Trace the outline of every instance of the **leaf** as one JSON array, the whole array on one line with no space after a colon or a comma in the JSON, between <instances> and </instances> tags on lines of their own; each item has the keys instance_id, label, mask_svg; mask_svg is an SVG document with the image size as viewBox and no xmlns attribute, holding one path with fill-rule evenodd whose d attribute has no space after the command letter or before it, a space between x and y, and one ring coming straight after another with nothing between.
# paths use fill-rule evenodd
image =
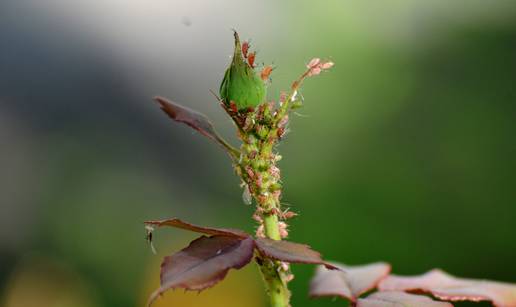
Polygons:
<instances>
[{"instance_id":1,"label":"leaf","mask_svg":"<svg viewBox=\"0 0 516 307\"><path fill-rule=\"evenodd\" d=\"M453 307L451 303L435 301L425 296L410 294L402 292L388 291L386 292L379 292L371 294L367 298L358 300L357 307L396 307L400 306L411 307Z\"/></svg>"},{"instance_id":2,"label":"leaf","mask_svg":"<svg viewBox=\"0 0 516 307\"><path fill-rule=\"evenodd\" d=\"M235 159L239 157L239 151L224 140L215 130L212 124L206 116L196 111L173 102L165 98L157 96L153 99L159 103L160 107L169 117L178 122L184 123L197 131L203 135L211 139L221 145L229 153L231 157Z\"/></svg>"},{"instance_id":3,"label":"leaf","mask_svg":"<svg viewBox=\"0 0 516 307\"><path fill-rule=\"evenodd\" d=\"M157 227L168 226L188 230L195 232L211 235L228 236L241 238L241 239L250 237L249 235L243 231L236 229L215 228L199 226L188 223L176 218L163 220L153 221L148 221L144 222L145 225L150 226L155 226Z\"/></svg>"},{"instance_id":4,"label":"leaf","mask_svg":"<svg viewBox=\"0 0 516 307\"><path fill-rule=\"evenodd\" d=\"M254 245L253 239L249 237L244 239L233 236L216 236L209 237L203 236L191 242L189 246L182 250L170 256L165 257L161 265L161 275L160 273L161 286L151 296L149 300L149 306L164 292L170 289L181 288L188 290L196 290L200 291L213 286L220 281L225 278L230 268L239 269L249 263L253 257Z\"/></svg>"},{"instance_id":5,"label":"leaf","mask_svg":"<svg viewBox=\"0 0 516 307\"><path fill-rule=\"evenodd\" d=\"M258 238L255 240L257 249L265 256L273 259L291 263L321 264L322 264L331 269L336 269L333 265L329 264L322 260L320 253L311 249L308 245L290 242L288 241L278 241L265 238Z\"/></svg>"},{"instance_id":6,"label":"leaf","mask_svg":"<svg viewBox=\"0 0 516 307\"><path fill-rule=\"evenodd\" d=\"M355 302L360 295L376 287L379 282L388 275L391 269L390 264L380 262L366 265L354 266L348 266L337 263L332 263L341 270L329 270L322 266L318 267L315 275L310 284L310 297L338 296L349 300Z\"/></svg>"},{"instance_id":7,"label":"leaf","mask_svg":"<svg viewBox=\"0 0 516 307\"><path fill-rule=\"evenodd\" d=\"M430 293L439 299L453 301L491 301L495 306L506 307L516 307L516 285L514 284L482 280L458 278L448 274L437 268L422 275L409 277L391 275L380 283L379 287L381 290L410 291L421 291Z\"/></svg>"}]
</instances>

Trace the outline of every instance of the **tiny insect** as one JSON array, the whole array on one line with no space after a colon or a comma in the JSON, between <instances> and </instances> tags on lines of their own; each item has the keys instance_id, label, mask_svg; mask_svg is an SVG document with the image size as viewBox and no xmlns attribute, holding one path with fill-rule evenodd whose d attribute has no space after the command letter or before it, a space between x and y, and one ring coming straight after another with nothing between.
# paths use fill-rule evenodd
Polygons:
<instances>
[{"instance_id":1,"label":"tiny insect","mask_svg":"<svg viewBox=\"0 0 516 307\"><path fill-rule=\"evenodd\" d=\"M238 110L236 105L234 101L231 101L229 105L232 112L233 111L234 113L238 113Z\"/></svg>"},{"instance_id":2,"label":"tiny insect","mask_svg":"<svg viewBox=\"0 0 516 307\"><path fill-rule=\"evenodd\" d=\"M268 65L264 67L261 72L261 78L264 82L265 81L269 80L270 74L272 73L273 69L273 67L269 65Z\"/></svg>"},{"instance_id":3,"label":"tiny insect","mask_svg":"<svg viewBox=\"0 0 516 307\"><path fill-rule=\"evenodd\" d=\"M281 128L278 128L277 132L277 136L279 139L283 138L283 137L285 133L285 128L283 127L279 127Z\"/></svg>"},{"instance_id":4,"label":"tiny insect","mask_svg":"<svg viewBox=\"0 0 516 307\"><path fill-rule=\"evenodd\" d=\"M249 187L249 185L245 184L243 188L243 192L242 197L244 204L249 205L253 204L252 203L252 196Z\"/></svg>"},{"instance_id":5,"label":"tiny insect","mask_svg":"<svg viewBox=\"0 0 516 307\"><path fill-rule=\"evenodd\" d=\"M245 59L246 58L248 57L248 53L250 45L249 42L246 41L242 43L242 53Z\"/></svg>"},{"instance_id":6,"label":"tiny insect","mask_svg":"<svg viewBox=\"0 0 516 307\"><path fill-rule=\"evenodd\" d=\"M249 66L253 68L255 67L254 64L255 59L256 55L256 53L255 52L251 52L250 54L249 52L247 59Z\"/></svg>"},{"instance_id":7,"label":"tiny insect","mask_svg":"<svg viewBox=\"0 0 516 307\"><path fill-rule=\"evenodd\" d=\"M151 250L153 254L157 254L156 250L153 244L153 234L154 228L151 226L150 225L146 225L145 227L146 231L146 239L149 244L150 244Z\"/></svg>"}]
</instances>

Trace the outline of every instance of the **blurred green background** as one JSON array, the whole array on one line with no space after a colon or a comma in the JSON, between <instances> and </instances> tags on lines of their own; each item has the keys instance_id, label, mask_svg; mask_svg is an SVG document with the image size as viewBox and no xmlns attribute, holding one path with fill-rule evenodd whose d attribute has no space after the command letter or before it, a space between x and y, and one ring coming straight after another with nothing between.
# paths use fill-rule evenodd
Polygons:
<instances>
[{"instance_id":1,"label":"blurred green background","mask_svg":"<svg viewBox=\"0 0 516 307\"><path fill-rule=\"evenodd\" d=\"M301 215L291 222L291 240L310 244L327 258L353 265L387 260L398 274L419 274L436 266L457 275L516 282L516 1L453 1L292 1L42 0L2 0L0 10L0 307L56 306L113 307L142 306L158 282L160 258L186 245L195 235L179 230L163 230L156 233L157 256L152 254L144 238L143 220L176 217L208 225L241 228L253 232L252 207L242 204L239 184L223 151L188 128L169 121L150 100L157 93L206 113L222 133L235 142L233 126L208 90L217 90L232 51L232 27L258 49L258 62L275 64L269 98L275 100L315 55L337 63L332 71L307 81L302 91L306 105L291 122L292 131L279 149L283 156L284 201ZM258 271L254 265L242 271L231 271L226 282L200 294L167 293L157 306L267 306ZM307 289L313 266L296 265L292 306L347 306L343 300L308 300Z\"/></svg>"}]
</instances>

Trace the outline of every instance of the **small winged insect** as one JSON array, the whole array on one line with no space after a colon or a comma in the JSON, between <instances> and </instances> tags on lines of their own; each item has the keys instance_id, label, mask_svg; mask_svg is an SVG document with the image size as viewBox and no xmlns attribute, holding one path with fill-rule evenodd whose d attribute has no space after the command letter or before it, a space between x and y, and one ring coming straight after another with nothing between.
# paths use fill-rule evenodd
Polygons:
<instances>
[{"instance_id":1,"label":"small winged insect","mask_svg":"<svg viewBox=\"0 0 516 307\"><path fill-rule=\"evenodd\" d=\"M243 187L243 192L242 197L244 204L249 205L253 204L252 203L252 196L248 185L246 184L244 184Z\"/></svg>"},{"instance_id":2,"label":"small winged insect","mask_svg":"<svg viewBox=\"0 0 516 307\"><path fill-rule=\"evenodd\" d=\"M154 229L152 226L148 225L145 226L146 232L146 239L149 244L150 244L151 250L153 254L157 254L157 252L153 244L153 233Z\"/></svg>"}]
</instances>

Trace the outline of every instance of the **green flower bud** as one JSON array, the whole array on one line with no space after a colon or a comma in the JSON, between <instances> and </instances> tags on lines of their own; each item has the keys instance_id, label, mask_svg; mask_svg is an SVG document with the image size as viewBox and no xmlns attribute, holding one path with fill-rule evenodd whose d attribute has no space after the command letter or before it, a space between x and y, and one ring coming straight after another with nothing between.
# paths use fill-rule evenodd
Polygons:
<instances>
[{"instance_id":1,"label":"green flower bud","mask_svg":"<svg viewBox=\"0 0 516 307\"><path fill-rule=\"evenodd\" d=\"M230 107L231 102L233 102L238 110L244 110L250 107L254 108L264 101L266 94L266 90L265 83L257 73L252 66L252 62L249 63L245 61L243 57L241 44L237 32L234 32L235 44L234 56L230 65L226 71L220 87L220 96L226 106Z\"/></svg>"}]
</instances>

